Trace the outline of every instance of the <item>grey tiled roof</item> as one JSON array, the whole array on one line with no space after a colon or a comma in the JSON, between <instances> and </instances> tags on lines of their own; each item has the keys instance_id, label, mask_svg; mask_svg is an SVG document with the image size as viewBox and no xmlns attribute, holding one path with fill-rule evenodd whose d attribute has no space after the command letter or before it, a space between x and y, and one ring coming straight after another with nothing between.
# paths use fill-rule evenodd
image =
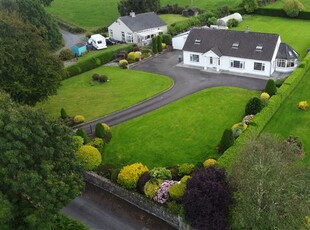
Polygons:
<instances>
[{"instance_id":1,"label":"grey tiled roof","mask_svg":"<svg viewBox=\"0 0 310 230\"><path fill-rule=\"evenodd\" d=\"M251 32L236 31L226 30L221 30L200 28L196 28L192 29L183 48L184 51L189 51L193 52L204 53L210 50L214 51L218 56L227 56L243 58L259 60L267 61L271 61L272 57L274 53L277 42L280 36L276 34L271 34ZM261 50L257 50L257 46L261 46L263 48ZM234 48L231 46L235 43L238 46ZM200 44L196 42L200 40Z\"/></svg>"},{"instance_id":2,"label":"grey tiled roof","mask_svg":"<svg viewBox=\"0 0 310 230\"><path fill-rule=\"evenodd\" d=\"M287 44L285 43L281 43L276 57L278 59L298 59L299 55L294 49Z\"/></svg>"},{"instance_id":3,"label":"grey tiled roof","mask_svg":"<svg viewBox=\"0 0 310 230\"><path fill-rule=\"evenodd\" d=\"M146 13L136 14L135 17L128 16L124 16L119 18L131 31L135 32L151 28L154 28L163 26L168 25L160 19L154 12L148 12Z\"/></svg>"}]
</instances>

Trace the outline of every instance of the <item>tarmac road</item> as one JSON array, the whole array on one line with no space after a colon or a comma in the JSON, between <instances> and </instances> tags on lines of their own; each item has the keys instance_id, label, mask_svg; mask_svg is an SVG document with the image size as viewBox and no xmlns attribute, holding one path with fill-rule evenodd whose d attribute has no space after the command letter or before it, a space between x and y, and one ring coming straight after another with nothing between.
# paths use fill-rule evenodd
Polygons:
<instances>
[{"instance_id":1,"label":"tarmac road","mask_svg":"<svg viewBox=\"0 0 310 230\"><path fill-rule=\"evenodd\" d=\"M158 218L143 211L132 205L109 193L101 190L94 186L87 183L86 190L82 196L75 198L71 203L60 211L72 218L82 222L92 229L99 230L170 230L174 230L175 228Z\"/></svg>"},{"instance_id":2,"label":"tarmac road","mask_svg":"<svg viewBox=\"0 0 310 230\"><path fill-rule=\"evenodd\" d=\"M93 121L76 126L76 128L82 128L89 134L94 131L94 126L99 122L104 122L111 126L116 125L123 122L145 114L181 98L189 95L204 89L220 86L232 86L255 90L260 90L264 88L267 80L250 77L239 76L227 74L210 73L197 69L181 67L178 66L178 56L182 53L179 51L175 51L171 52L168 52L139 64L132 68L133 69L162 74L167 76L173 79L174 83L173 87L169 90L163 93L127 109L123 110Z\"/></svg>"}]
</instances>

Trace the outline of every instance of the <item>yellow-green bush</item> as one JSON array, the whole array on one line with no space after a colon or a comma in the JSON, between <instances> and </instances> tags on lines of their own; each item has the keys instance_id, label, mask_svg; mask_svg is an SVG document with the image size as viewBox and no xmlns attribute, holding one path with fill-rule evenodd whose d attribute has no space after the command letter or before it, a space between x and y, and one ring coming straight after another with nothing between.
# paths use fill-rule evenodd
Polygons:
<instances>
[{"instance_id":1,"label":"yellow-green bush","mask_svg":"<svg viewBox=\"0 0 310 230\"><path fill-rule=\"evenodd\" d=\"M207 168L216 164L217 161L214 159L208 159L203 162L204 168Z\"/></svg>"},{"instance_id":2,"label":"yellow-green bush","mask_svg":"<svg viewBox=\"0 0 310 230\"><path fill-rule=\"evenodd\" d=\"M119 67L124 68L122 69L126 69L128 64L128 61L125 59L123 59L119 61Z\"/></svg>"},{"instance_id":3,"label":"yellow-green bush","mask_svg":"<svg viewBox=\"0 0 310 230\"><path fill-rule=\"evenodd\" d=\"M181 182L176 184L175 184L171 186L169 190L169 194L172 199L177 201L181 201L182 198L185 192L186 184L187 183L183 183Z\"/></svg>"},{"instance_id":4,"label":"yellow-green bush","mask_svg":"<svg viewBox=\"0 0 310 230\"><path fill-rule=\"evenodd\" d=\"M309 109L309 105L307 101L300 101L298 104L298 108L301 110L305 110Z\"/></svg>"},{"instance_id":5,"label":"yellow-green bush","mask_svg":"<svg viewBox=\"0 0 310 230\"><path fill-rule=\"evenodd\" d=\"M97 138L95 138L88 143L88 145L90 145L96 148L101 152L104 146L104 144L105 144L103 139L101 138L95 137Z\"/></svg>"},{"instance_id":6,"label":"yellow-green bush","mask_svg":"<svg viewBox=\"0 0 310 230\"><path fill-rule=\"evenodd\" d=\"M270 96L268 93L264 92L262 94L261 92L260 99L265 101L269 100Z\"/></svg>"},{"instance_id":7,"label":"yellow-green bush","mask_svg":"<svg viewBox=\"0 0 310 230\"><path fill-rule=\"evenodd\" d=\"M194 171L195 167L195 165L190 163L183 163L185 164L181 164L179 167L179 176L188 175L189 175Z\"/></svg>"},{"instance_id":8,"label":"yellow-green bush","mask_svg":"<svg viewBox=\"0 0 310 230\"><path fill-rule=\"evenodd\" d=\"M155 196L160 187L161 183L162 185L163 180L152 180L151 182L151 180L147 182L144 187L144 192L146 196L147 197L151 199L153 199Z\"/></svg>"},{"instance_id":9,"label":"yellow-green bush","mask_svg":"<svg viewBox=\"0 0 310 230\"><path fill-rule=\"evenodd\" d=\"M77 158L82 164L85 170L92 170L101 164L102 160L102 158L100 152L94 147L89 145L85 145L81 147L80 148L76 154Z\"/></svg>"},{"instance_id":10,"label":"yellow-green bush","mask_svg":"<svg viewBox=\"0 0 310 230\"><path fill-rule=\"evenodd\" d=\"M136 51L138 52L130 52L127 57L129 61L136 61L138 58L139 60L139 58L141 54L141 52Z\"/></svg>"},{"instance_id":11,"label":"yellow-green bush","mask_svg":"<svg viewBox=\"0 0 310 230\"><path fill-rule=\"evenodd\" d=\"M240 134L247 129L247 124L240 122L241 123L237 123L232 126L232 129L234 138L240 137L239 136Z\"/></svg>"},{"instance_id":12,"label":"yellow-green bush","mask_svg":"<svg viewBox=\"0 0 310 230\"><path fill-rule=\"evenodd\" d=\"M162 43L161 46L162 44L162 49L165 49L166 47L166 43Z\"/></svg>"},{"instance_id":13,"label":"yellow-green bush","mask_svg":"<svg viewBox=\"0 0 310 230\"><path fill-rule=\"evenodd\" d=\"M187 175L185 176L183 176L180 181L182 182L180 183L187 183L187 181L192 177Z\"/></svg>"},{"instance_id":14,"label":"yellow-green bush","mask_svg":"<svg viewBox=\"0 0 310 230\"><path fill-rule=\"evenodd\" d=\"M74 120L73 118L75 124L79 124L84 122L85 120L84 116L80 115L78 115L74 116Z\"/></svg>"},{"instance_id":15,"label":"yellow-green bush","mask_svg":"<svg viewBox=\"0 0 310 230\"><path fill-rule=\"evenodd\" d=\"M134 163L134 164L126 166L123 167L118 175L118 177L117 182L123 187L127 189L134 189L137 187L137 183L141 175L146 172L149 171L147 167L140 163Z\"/></svg>"}]
</instances>

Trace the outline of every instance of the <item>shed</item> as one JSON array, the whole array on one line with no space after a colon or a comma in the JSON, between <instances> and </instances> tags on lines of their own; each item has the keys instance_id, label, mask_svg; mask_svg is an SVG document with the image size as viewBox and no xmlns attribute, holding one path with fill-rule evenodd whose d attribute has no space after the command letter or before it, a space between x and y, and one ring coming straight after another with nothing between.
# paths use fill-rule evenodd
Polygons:
<instances>
[{"instance_id":1,"label":"shed","mask_svg":"<svg viewBox=\"0 0 310 230\"><path fill-rule=\"evenodd\" d=\"M217 20L217 24L221 26L227 26L227 22L231 19L235 19L239 22L241 22L243 20L241 14L237 13L235 13L224 17Z\"/></svg>"},{"instance_id":2,"label":"shed","mask_svg":"<svg viewBox=\"0 0 310 230\"><path fill-rule=\"evenodd\" d=\"M74 44L71 48L72 52L76 55L74 56L78 56L78 57L82 55L83 53L87 51L87 47L86 44L82 43L76 43L78 44Z\"/></svg>"},{"instance_id":3,"label":"shed","mask_svg":"<svg viewBox=\"0 0 310 230\"><path fill-rule=\"evenodd\" d=\"M190 31L188 31L183 33L182 33L172 38L172 43L173 49L180 50L182 50L185 43L187 39L188 35Z\"/></svg>"}]
</instances>

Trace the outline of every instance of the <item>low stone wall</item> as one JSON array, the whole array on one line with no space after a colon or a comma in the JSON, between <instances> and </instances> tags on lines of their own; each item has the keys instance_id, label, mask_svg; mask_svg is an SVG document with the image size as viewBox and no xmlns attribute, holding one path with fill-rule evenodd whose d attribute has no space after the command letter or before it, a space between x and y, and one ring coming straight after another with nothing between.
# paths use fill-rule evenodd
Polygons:
<instances>
[{"instance_id":1,"label":"low stone wall","mask_svg":"<svg viewBox=\"0 0 310 230\"><path fill-rule=\"evenodd\" d=\"M169 224L174 227L181 230L189 230L192 228L188 225L183 223L181 217L171 214L166 211L164 207L154 202L135 192L127 190L113 183L107 179L96 174L92 172L85 172L84 177L85 181L102 189L118 197L147 212L161 219Z\"/></svg>"}]
</instances>

